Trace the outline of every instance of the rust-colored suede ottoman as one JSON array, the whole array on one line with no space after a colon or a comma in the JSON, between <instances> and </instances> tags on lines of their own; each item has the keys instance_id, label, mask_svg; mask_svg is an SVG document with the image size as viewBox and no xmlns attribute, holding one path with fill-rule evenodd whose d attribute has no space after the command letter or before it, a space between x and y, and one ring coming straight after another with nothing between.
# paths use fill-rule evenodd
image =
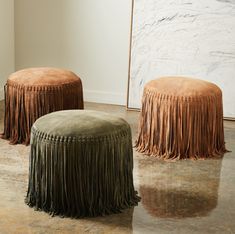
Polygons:
<instances>
[{"instance_id":1,"label":"rust-colored suede ottoman","mask_svg":"<svg viewBox=\"0 0 235 234\"><path fill-rule=\"evenodd\" d=\"M223 116L222 93L219 87L212 83L201 80L182 77L163 77L158 79L150 81L145 86L142 101L142 106L139 124L138 137L136 143L137 150L148 155L152 155L164 159L184 159L189 158L194 159L212 157L221 155L226 152L224 139Z\"/></svg>"},{"instance_id":2,"label":"rust-colored suede ottoman","mask_svg":"<svg viewBox=\"0 0 235 234\"><path fill-rule=\"evenodd\" d=\"M28 145L30 140L30 131L31 127L37 118L53 111L68 109L83 109L83 96L82 83L79 77L72 72L66 70L55 68L42 67L40 68L31 68L18 71L10 75L5 86L5 108L4 131L1 137L8 140L13 144L22 143Z\"/></svg>"}]
</instances>

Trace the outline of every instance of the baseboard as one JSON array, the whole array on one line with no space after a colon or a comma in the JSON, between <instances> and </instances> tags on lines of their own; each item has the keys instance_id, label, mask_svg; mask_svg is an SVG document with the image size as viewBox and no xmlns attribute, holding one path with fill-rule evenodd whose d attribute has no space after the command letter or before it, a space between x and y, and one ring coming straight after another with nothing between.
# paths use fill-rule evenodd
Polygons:
<instances>
[{"instance_id":1,"label":"baseboard","mask_svg":"<svg viewBox=\"0 0 235 234\"><path fill-rule=\"evenodd\" d=\"M84 90L84 100L88 102L90 102L103 103L108 104L125 105L126 103L126 94L122 93L107 92L91 90Z\"/></svg>"},{"instance_id":2,"label":"baseboard","mask_svg":"<svg viewBox=\"0 0 235 234\"><path fill-rule=\"evenodd\" d=\"M124 105L126 104L126 95L121 93L104 92L91 90L84 90L84 100L88 102L92 102L109 104ZM4 98L4 87L0 88L0 100L3 100Z\"/></svg>"}]
</instances>

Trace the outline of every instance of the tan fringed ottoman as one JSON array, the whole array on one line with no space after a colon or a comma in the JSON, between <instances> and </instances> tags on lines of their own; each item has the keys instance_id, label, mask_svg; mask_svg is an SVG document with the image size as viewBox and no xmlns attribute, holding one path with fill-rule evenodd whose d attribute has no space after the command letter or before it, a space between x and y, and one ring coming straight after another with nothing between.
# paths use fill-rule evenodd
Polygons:
<instances>
[{"instance_id":1,"label":"tan fringed ottoman","mask_svg":"<svg viewBox=\"0 0 235 234\"><path fill-rule=\"evenodd\" d=\"M53 215L58 215L75 217L80 218L80 217L105 215L120 212L124 209L137 205L140 199L134 189L133 180L133 154L131 132L129 124L124 120L115 116L103 112L84 110L65 110L51 113L41 117L32 125L32 135L30 143L30 163L28 191L26 199L26 203L37 210L43 210Z\"/></svg>"},{"instance_id":2,"label":"tan fringed ottoman","mask_svg":"<svg viewBox=\"0 0 235 234\"><path fill-rule=\"evenodd\" d=\"M41 68L33 68L21 70L14 73L9 77L5 86L5 108L4 131L1 137L10 140L10 143L14 144L21 143L28 145L30 140L30 131L31 127L35 121L37 119L41 116L54 111L68 109L83 109L83 96L82 83L79 77L73 73L69 71L61 69L43 67Z\"/></svg>"},{"instance_id":3,"label":"tan fringed ottoman","mask_svg":"<svg viewBox=\"0 0 235 234\"><path fill-rule=\"evenodd\" d=\"M180 77L163 77L158 79L148 82L144 88L142 103L142 108L140 116L138 135L136 142L137 151L163 159L184 159L189 158L194 159L212 157L224 154L226 152L224 139L223 116L222 93L218 86L212 83L196 79Z\"/></svg>"}]
</instances>

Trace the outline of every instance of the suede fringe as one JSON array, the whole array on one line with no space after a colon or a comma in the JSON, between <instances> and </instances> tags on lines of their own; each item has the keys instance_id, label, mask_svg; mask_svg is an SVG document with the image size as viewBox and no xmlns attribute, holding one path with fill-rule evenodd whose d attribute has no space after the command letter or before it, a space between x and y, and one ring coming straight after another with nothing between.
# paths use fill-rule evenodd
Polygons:
<instances>
[{"instance_id":1,"label":"suede fringe","mask_svg":"<svg viewBox=\"0 0 235 234\"><path fill-rule=\"evenodd\" d=\"M52 216L57 215L79 218L86 217L101 216L113 213L118 213L125 209L136 205L140 199L134 189L133 182L133 153L130 129L121 130L117 133L100 138L96 137L86 137L82 138L70 137L55 137L46 135L36 130L33 125L31 135L31 144L28 191L25 202L31 207L35 207L36 210L42 210L51 214Z\"/></svg>"},{"instance_id":2,"label":"suede fringe","mask_svg":"<svg viewBox=\"0 0 235 234\"><path fill-rule=\"evenodd\" d=\"M9 140L11 144L24 143L22 144L28 145L30 141L30 131L31 127L36 120L40 117L51 112L62 110L71 109L84 109L83 98L83 93L81 81L79 80L75 82L56 86L23 86L9 80L8 81L4 88L5 92L5 109L4 128L4 132L0 136L1 138Z\"/></svg>"},{"instance_id":3,"label":"suede fringe","mask_svg":"<svg viewBox=\"0 0 235 234\"><path fill-rule=\"evenodd\" d=\"M220 92L213 96L209 94L207 97L203 96L193 97L178 97L161 94L156 93L156 89L145 88L142 100L142 107L139 124L138 135L135 146L138 151L147 155L155 156L161 159L170 160L185 159L189 158L194 159L214 157L223 155L227 151L225 147L224 137L223 116L222 93Z\"/></svg>"}]
</instances>

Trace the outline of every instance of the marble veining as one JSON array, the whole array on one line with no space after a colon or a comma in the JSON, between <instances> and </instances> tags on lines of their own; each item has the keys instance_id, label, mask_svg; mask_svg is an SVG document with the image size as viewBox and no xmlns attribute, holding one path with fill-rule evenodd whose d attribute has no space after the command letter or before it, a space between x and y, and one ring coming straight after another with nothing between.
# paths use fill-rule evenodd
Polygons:
<instances>
[{"instance_id":1,"label":"marble veining","mask_svg":"<svg viewBox=\"0 0 235 234\"><path fill-rule=\"evenodd\" d=\"M199 0L195 1L189 0L134 0L133 24L131 54L130 78L129 93L129 101L128 106L132 108L140 108L141 98L144 85L147 81L154 79L160 76L178 75L193 77L206 80L216 84L223 90L224 112L225 117L235 117L235 79L235 0Z\"/></svg>"}]
</instances>

